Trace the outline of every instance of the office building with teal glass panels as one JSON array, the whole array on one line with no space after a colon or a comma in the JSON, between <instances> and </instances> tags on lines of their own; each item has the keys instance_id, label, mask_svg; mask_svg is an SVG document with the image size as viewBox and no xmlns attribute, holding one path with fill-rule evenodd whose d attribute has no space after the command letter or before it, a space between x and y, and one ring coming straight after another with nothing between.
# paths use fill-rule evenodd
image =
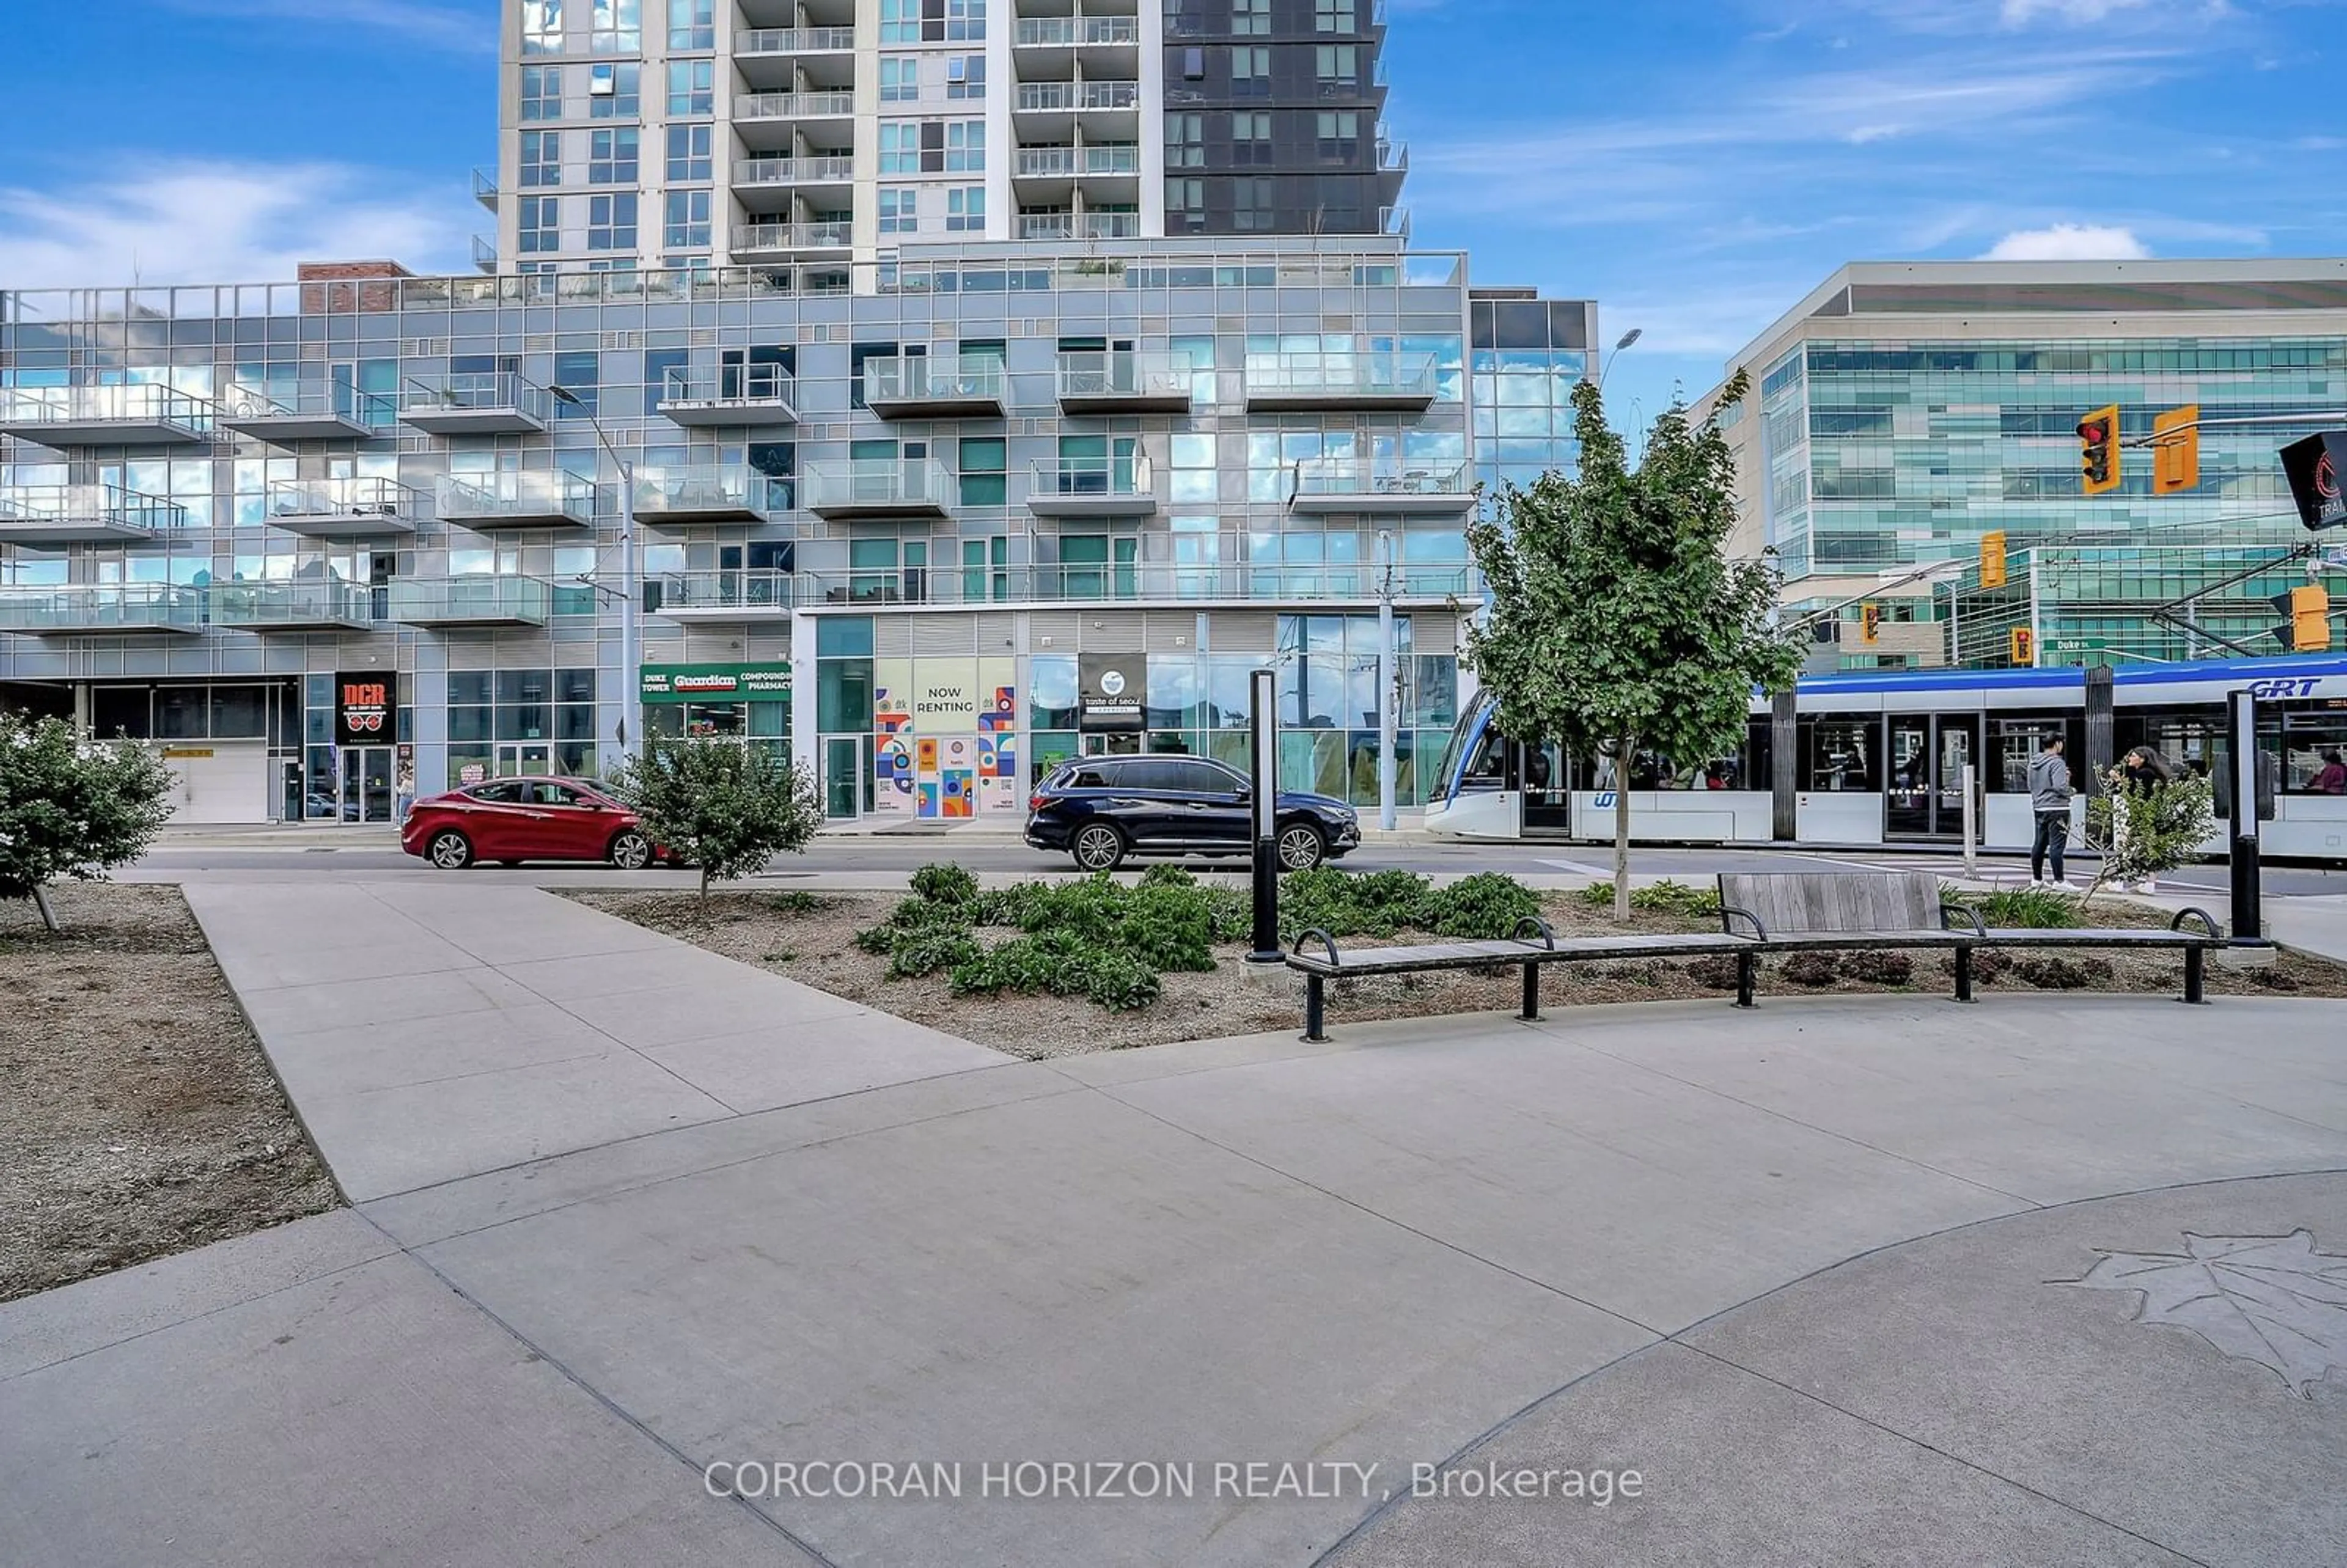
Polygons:
<instances>
[{"instance_id":1,"label":"office building with teal glass panels","mask_svg":"<svg viewBox=\"0 0 2347 1568\"><path fill-rule=\"evenodd\" d=\"M0 293L0 702L156 742L182 774L181 820L390 821L403 798L504 773L598 773L641 738L623 732L634 696L646 733L734 736L816 768L834 815L1018 815L1033 779L1061 755L1132 749L1236 757L1248 670L1279 670L1284 782L1369 803L1377 786L1380 600L1395 602L1399 795L1411 804L1458 710L1460 606L1477 597L1463 528L1500 439L1553 443L1559 415L1522 400L1565 395L1596 326L1591 303L1511 300L1539 313L1538 369L1484 371L1465 258L1376 237L907 247L875 264L418 278L385 262L320 265L280 284ZM385 686L393 703L370 730L351 692ZM1125 702L1101 703L1094 675L1113 665ZM623 625L641 627L635 668L623 663ZM628 597L628 519L642 587Z\"/></svg>"},{"instance_id":2,"label":"office building with teal glass panels","mask_svg":"<svg viewBox=\"0 0 2347 1568\"><path fill-rule=\"evenodd\" d=\"M1784 570L1788 608L1812 618L1821 667L2141 661L2279 652L2270 598L2309 573L2290 553L2305 543L2275 452L2306 433L2347 425L2347 261L1869 262L1842 268L1730 363L1751 373L1753 393L1721 416L1737 454L1742 555L1771 554ZM2155 495L2149 448L2123 448L2120 487L2096 497L2082 494L2077 423L2089 410L2118 405L2124 439L2148 436L2157 413L2197 405L2202 420L2198 485L2182 493ZM2004 536L2006 582L1983 587L1978 567L1983 535ZM2347 598L2347 584L2318 560L2313 570Z\"/></svg>"}]
</instances>

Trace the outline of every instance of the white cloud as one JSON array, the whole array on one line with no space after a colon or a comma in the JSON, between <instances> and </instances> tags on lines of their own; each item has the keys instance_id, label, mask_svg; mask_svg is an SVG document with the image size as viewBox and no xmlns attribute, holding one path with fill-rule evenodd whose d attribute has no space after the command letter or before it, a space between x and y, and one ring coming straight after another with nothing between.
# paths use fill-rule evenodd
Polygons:
<instances>
[{"instance_id":1,"label":"white cloud","mask_svg":"<svg viewBox=\"0 0 2347 1568\"><path fill-rule=\"evenodd\" d=\"M2132 231L2125 227L2057 223L2043 229L2016 231L2004 235L1982 259L1994 261L2146 260L2151 253Z\"/></svg>"},{"instance_id":2,"label":"white cloud","mask_svg":"<svg viewBox=\"0 0 2347 1568\"><path fill-rule=\"evenodd\" d=\"M2089 23L2101 20L2114 13L2141 5L2145 0L2002 0L2001 19L2008 26L2023 26L2040 15L2053 15L2075 24Z\"/></svg>"},{"instance_id":3,"label":"white cloud","mask_svg":"<svg viewBox=\"0 0 2347 1568\"><path fill-rule=\"evenodd\" d=\"M30 289L138 282L154 284L290 281L302 261L395 259L421 272L460 271L468 234L478 224L457 190L420 190L383 171L328 164L191 163L167 167L138 179L55 192L0 187L0 288Z\"/></svg>"}]
</instances>

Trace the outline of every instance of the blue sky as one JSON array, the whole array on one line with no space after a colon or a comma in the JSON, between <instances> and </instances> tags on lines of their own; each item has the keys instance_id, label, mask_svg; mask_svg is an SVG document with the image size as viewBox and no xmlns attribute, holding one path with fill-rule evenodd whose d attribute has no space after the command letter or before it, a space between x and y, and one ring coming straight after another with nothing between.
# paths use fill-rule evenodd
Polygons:
<instances>
[{"instance_id":1,"label":"blue sky","mask_svg":"<svg viewBox=\"0 0 2347 1568\"><path fill-rule=\"evenodd\" d=\"M1477 278L1599 298L1609 339L1633 325L1645 333L1608 384L1617 415L1651 417L1678 386L1699 395L1731 354L1843 261L1989 255L2338 255L2347 244L2347 0L1392 0L1389 120L1413 150L1409 198L1421 246L1471 249ZM7 0L11 91L0 109L0 288L83 282L239 280L288 276L295 259L390 255L420 268L460 268L487 216L469 200L469 169L493 158L495 0Z\"/></svg>"}]
</instances>

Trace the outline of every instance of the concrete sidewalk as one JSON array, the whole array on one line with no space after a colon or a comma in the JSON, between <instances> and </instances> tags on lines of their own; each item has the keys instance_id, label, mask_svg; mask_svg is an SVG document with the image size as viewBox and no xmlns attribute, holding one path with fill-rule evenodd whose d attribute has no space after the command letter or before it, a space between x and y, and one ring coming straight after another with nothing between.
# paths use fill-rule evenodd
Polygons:
<instances>
[{"instance_id":1,"label":"concrete sidewalk","mask_svg":"<svg viewBox=\"0 0 2347 1568\"><path fill-rule=\"evenodd\" d=\"M1755 1014L1697 1002L1348 1026L1334 1047L1275 1035L1025 1064L815 998L524 889L460 910L362 889L330 906L261 887L190 892L335 1170L357 1175L362 1205L0 1308L0 1561L954 1564L1310 1564L2340 1563L2347 1546L2347 1389L2320 1379L2347 1344L2321 1316L2325 1266L2305 1276L2321 1350L2272 1371L2234 1334L2139 1324L2135 1293L2075 1286L2109 1250L2166 1256L2203 1237L2310 1237L2309 1253L2347 1253L2347 1007L2322 1001L2066 997L1771 999ZM960 1501L707 1495L709 1463L846 1460L959 1466ZM983 1497L984 1464L1028 1460L1194 1461L1203 1490L1188 1501ZM1411 1464L1639 1469L1645 1495L1610 1503L1410 1498ZM1378 1465L1366 1490L1322 1471L1310 1495L1214 1496L1214 1460ZM575 1024L604 1042L591 1069L524 1059Z\"/></svg>"}]
</instances>

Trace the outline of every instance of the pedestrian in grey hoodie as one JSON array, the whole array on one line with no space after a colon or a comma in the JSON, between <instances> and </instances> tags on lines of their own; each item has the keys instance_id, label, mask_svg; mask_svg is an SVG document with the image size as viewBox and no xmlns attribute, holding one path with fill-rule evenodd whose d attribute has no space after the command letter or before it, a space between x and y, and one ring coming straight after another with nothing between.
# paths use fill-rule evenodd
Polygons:
<instances>
[{"instance_id":1,"label":"pedestrian in grey hoodie","mask_svg":"<svg viewBox=\"0 0 2347 1568\"><path fill-rule=\"evenodd\" d=\"M2058 733L2048 737L2029 764L2027 777L2035 820L2035 831L2031 852L2032 886L2047 886L2044 874L2050 853L2053 876L2050 886L2067 888L2064 875L2064 856L2070 823L2070 806L2073 792L2069 770L2063 757L2065 741Z\"/></svg>"}]
</instances>

